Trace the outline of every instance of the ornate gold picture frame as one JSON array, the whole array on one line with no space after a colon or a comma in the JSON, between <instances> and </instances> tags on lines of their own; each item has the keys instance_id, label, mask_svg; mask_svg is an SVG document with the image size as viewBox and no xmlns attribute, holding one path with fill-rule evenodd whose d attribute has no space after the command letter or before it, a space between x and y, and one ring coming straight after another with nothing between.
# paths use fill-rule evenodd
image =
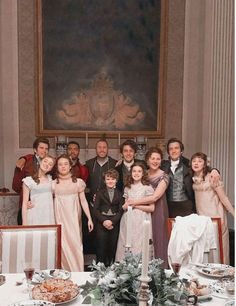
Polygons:
<instances>
[{"instance_id":1,"label":"ornate gold picture frame","mask_svg":"<svg viewBox=\"0 0 236 306\"><path fill-rule=\"evenodd\" d=\"M163 0L143 1L123 1L111 2L107 0L100 2L90 2L75 0L64 1L60 0L37 0L36 18L37 30L37 103L36 112L37 134L48 136L64 135L78 137L88 133L91 137L105 134L111 137L122 134L128 137L141 134L150 137L163 138L166 64L167 18L167 1Z\"/></svg>"}]
</instances>

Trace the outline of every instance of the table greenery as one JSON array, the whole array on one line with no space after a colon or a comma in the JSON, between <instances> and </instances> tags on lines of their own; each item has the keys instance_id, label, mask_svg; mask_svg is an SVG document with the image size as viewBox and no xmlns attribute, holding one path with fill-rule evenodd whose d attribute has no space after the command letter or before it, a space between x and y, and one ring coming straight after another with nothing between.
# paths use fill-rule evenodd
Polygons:
<instances>
[{"instance_id":1,"label":"table greenery","mask_svg":"<svg viewBox=\"0 0 236 306\"><path fill-rule=\"evenodd\" d=\"M102 263L95 264L95 260L90 267L92 271L92 280L87 282L81 286L82 291L81 293L84 298L83 304L90 304L98 306L112 306L121 305L123 306L138 305L137 295L139 290L140 284L139 279L141 275L141 255L134 255L130 253L121 262L117 262L108 267L107 267ZM155 259L149 262L148 273L151 280L149 283L150 295L149 305L182 305L183 300L187 298L187 293L176 275L172 274L168 277L162 267L163 260L159 259Z\"/></svg>"}]
</instances>

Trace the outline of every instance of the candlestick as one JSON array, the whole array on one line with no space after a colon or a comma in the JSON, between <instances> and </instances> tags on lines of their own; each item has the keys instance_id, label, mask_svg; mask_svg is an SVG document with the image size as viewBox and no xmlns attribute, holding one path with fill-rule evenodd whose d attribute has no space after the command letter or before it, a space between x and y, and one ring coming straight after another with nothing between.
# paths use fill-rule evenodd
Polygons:
<instances>
[{"instance_id":1,"label":"candlestick","mask_svg":"<svg viewBox=\"0 0 236 306\"><path fill-rule=\"evenodd\" d=\"M121 142L120 133L118 133L118 146L120 147Z\"/></svg>"},{"instance_id":2,"label":"candlestick","mask_svg":"<svg viewBox=\"0 0 236 306\"><path fill-rule=\"evenodd\" d=\"M139 290L138 294L139 306L147 306L149 305L148 302L150 298L150 293L149 286L147 281L143 282L142 283L141 281Z\"/></svg>"},{"instance_id":3,"label":"candlestick","mask_svg":"<svg viewBox=\"0 0 236 306\"><path fill-rule=\"evenodd\" d=\"M87 150L88 147L88 133L86 133L86 141L85 144Z\"/></svg>"},{"instance_id":4,"label":"candlestick","mask_svg":"<svg viewBox=\"0 0 236 306\"><path fill-rule=\"evenodd\" d=\"M130 206L128 206L127 214L127 218L126 235L126 243L125 247L127 248L131 248L131 239L132 223L132 207Z\"/></svg>"},{"instance_id":5,"label":"candlestick","mask_svg":"<svg viewBox=\"0 0 236 306\"><path fill-rule=\"evenodd\" d=\"M143 225L143 232L142 251L142 269L141 280L144 281L148 280L149 279L148 274L149 254L149 246L150 226L151 224L149 220L144 220Z\"/></svg>"}]
</instances>

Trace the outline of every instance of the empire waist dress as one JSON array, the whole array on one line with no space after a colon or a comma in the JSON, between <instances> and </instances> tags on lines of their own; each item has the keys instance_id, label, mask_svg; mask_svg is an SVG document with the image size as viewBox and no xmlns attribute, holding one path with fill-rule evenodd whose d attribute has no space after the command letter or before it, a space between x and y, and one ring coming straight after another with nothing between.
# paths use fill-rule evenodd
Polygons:
<instances>
[{"instance_id":1,"label":"empire waist dress","mask_svg":"<svg viewBox=\"0 0 236 306\"><path fill-rule=\"evenodd\" d=\"M30 201L34 206L30 209L27 210L27 225L40 225L55 224L54 211L53 206L52 183L51 175L47 175L47 181L42 183L37 184L33 179L33 178L29 176L23 179L24 184L29 188L30 192Z\"/></svg>"},{"instance_id":2,"label":"empire waist dress","mask_svg":"<svg viewBox=\"0 0 236 306\"><path fill-rule=\"evenodd\" d=\"M81 219L81 206L79 198L79 193L85 190L85 184L83 180L79 179L74 183L71 178L61 183L57 183L55 179L53 182L53 188L55 195L54 204L56 223L62 225L62 268L66 270L73 271L84 271L84 265L83 248L81 230L82 230Z\"/></svg>"}]
</instances>

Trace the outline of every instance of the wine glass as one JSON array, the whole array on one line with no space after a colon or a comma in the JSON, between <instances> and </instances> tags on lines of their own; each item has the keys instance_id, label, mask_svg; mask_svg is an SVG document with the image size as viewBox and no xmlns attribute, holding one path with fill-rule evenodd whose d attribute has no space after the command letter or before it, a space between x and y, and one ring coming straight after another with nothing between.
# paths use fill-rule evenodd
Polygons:
<instances>
[{"instance_id":1,"label":"wine glass","mask_svg":"<svg viewBox=\"0 0 236 306\"><path fill-rule=\"evenodd\" d=\"M173 273L177 276L179 276L179 274L181 267L181 263L176 260L172 259L171 258L169 255L169 262L171 266Z\"/></svg>"},{"instance_id":2,"label":"wine glass","mask_svg":"<svg viewBox=\"0 0 236 306\"><path fill-rule=\"evenodd\" d=\"M33 263L31 262L25 262L24 265L24 271L26 279L27 285L27 289L30 296L31 293L31 286L32 280L34 273L35 269Z\"/></svg>"}]
</instances>

